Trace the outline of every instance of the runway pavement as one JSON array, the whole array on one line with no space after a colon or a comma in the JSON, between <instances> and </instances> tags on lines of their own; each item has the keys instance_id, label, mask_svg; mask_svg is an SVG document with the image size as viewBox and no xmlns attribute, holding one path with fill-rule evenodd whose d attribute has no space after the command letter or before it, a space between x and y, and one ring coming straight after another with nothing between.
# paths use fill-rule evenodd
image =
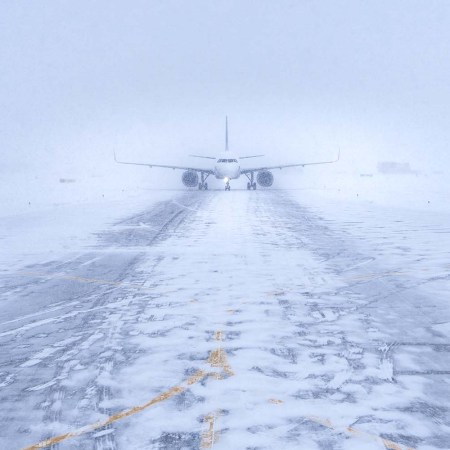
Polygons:
<instances>
[{"instance_id":1,"label":"runway pavement","mask_svg":"<svg viewBox=\"0 0 450 450\"><path fill-rule=\"evenodd\" d=\"M449 274L389 265L391 248L376 252L367 250L386 225L386 239L401 243L401 236L390 233L384 216L367 224L357 237L341 224L296 201L288 191L219 191L174 193L174 198L120 220L98 233L95 245L58 259L25 266L20 270L3 270L0 283L0 447L7 449L32 448L73 449L373 449L450 449L450 342L448 332L450 309L445 291L449 285ZM434 296L423 284L437 282Z\"/></svg>"}]
</instances>

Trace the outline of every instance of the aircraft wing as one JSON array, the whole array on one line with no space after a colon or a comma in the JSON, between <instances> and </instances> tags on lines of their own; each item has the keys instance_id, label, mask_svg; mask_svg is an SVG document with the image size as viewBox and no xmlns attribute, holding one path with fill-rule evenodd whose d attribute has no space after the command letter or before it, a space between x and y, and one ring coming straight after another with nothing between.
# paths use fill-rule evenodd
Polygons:
<instances>
[{"instance_id":1,"label":"aircraft wing","mask_svg":"<svg viewBox=\"0 0 450 450\"><path fill-rule=\"evenodd\" d=\"M263 166L251 168L245 168L241 169L241 174L244 174L263 170L267 170L280 169L294 167L303 167L311 165L329 164L337 162L340 158L340 151L339 151L337 159L330 161L312 162L302 163L290 164L271 166Z\"/></svg>"},{"instance_id":2,"label":"aircraft wing","mask_svg":"<svg viewBox=\"0 0 450 450\"><path fill-rule=\"evenodd\" d=\"M114 153L114 158L116 162L121 164L136 165L146 166L152 168L152 167L167 168L175 170L175 169L184 170L188 170L210 174L212 174L215 172L211 169L209 169L194 167L183 166L165 165L147 163L127 162L123 161L119 161Z\"/></svg>"}]
</instances>

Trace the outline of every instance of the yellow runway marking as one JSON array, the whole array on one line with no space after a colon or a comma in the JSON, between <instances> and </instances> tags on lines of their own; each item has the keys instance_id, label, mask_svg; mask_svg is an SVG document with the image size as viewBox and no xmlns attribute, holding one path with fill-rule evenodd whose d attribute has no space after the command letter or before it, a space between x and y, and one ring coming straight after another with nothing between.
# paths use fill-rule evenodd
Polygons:
<instances>
[{"instance_id":1,"label":"yellow runway marking","mask_svg":"<svg viewBox=\"0 0 450 450\"><path fill-rule=\"evenodd\" d=\"M328 419L316 416L303 416L308 420L317 424L319 424L334 431L341 432L343 431L351 435L365 438L372 441L382 443L386 449L393 450L416 450L411 447L407 447L396 443L390 440L382 438L379 436L375 435L362 431L350 426L348 427L336 426ZM281 400L277 399L269 399L269 402L276 404L280 404L285 403Z\"/></svg>"},{"instance_id":2,"label":"yellow runway marking","mask_svg":"<svg viewBox=\"0 0 450 450\"><path fill-rule=\"evenodd\" d=\"M202 449L212 449L215 443L219 439L219 434L216 430L216 422L221 412L219 411L214 412L204 417L203 422L208 424L208 429L202 433L200 447ZM218 349L211 351L208 362L211 366L221 368L224 373L228 376L233 376L234 374L228 362L225 351L219 346ZM222 331L219 330L214 333L214 339L219 342L222 342L224 337ZM224 379L224 376L220 373L211 373L212 376L217 379Z\"/></svg>"},{"instance_id":3,"label":"yellow runway marking","mask_svg":"<svg viewBox=\"0 0 450 450\"><path fill-rule=\"evenodd\" d=\"M60 442L86 434L131 416L182 393L191 386L209 377L220 380L225 378L221 372L214 372L198 370L195 374L188 378L183 384L173 387L142 405L131 408L111 416L103 421L99 421L70 432L51 438L45 440L31 446L23 448L23 450L34 450L41 449ZM220 348L212 351L207 361L211 366L220 368L226 375L230 376L234 375L228 362L224 350ZM215 341L221 341L223 336L221 330L215 333Z\"/></svg>"},{"instance_id":4,"label":"yellow runway marking","mask_svg":"<svg viewBox=\"0 0 450 450\"><path fill-rule=\"evenodd\" d=\"M183 384L178 386L175 386L142 405L131 408L111 416L105 420L95 422L94 424L88 425L72 432L70 432L42 441L34 445L25 448L22 450L34 450L44 448L57 443L85 434L96 430L133 415L182 393L188 389L188 387L200 381L209 375L209 373L199 370Z\"/></svg>"},{"instance_id":5,"label":"yellow runway marking","mask_svg":"<svg viewBox=\"0 0 450 450\"><path fill-rule=\"evenodd\" d=\"M99 421L70 432L51 438L45 440L33 445L25 448L22 450L35 450L44 448L94 431L131 416L180 394L187 390L189 387L209 377L220 380L225 378L221 372L207 372L199 369L195 374L188 378L183 384L173 387L142 405L131 408L111 416L103 421ZM340 427L336 426L328 419L315 416L305 416L306 419L313 422L339 432L344 431L351 435L362 437L377 442L381 442L388 450L415 450L414 448L401 445L390 440L350 427ZM220 415L220 411L216 411L215 413L206 415L203 422L208 424L208 429L202 433L201 444L201 449L211 449L217 440L219 435L215 428L217 419ZM220 368L228 376L233 376L234 374L227 359L226 352L220 347L211 352L207 361L212 367ZM220 343L223 339L223 331L216 331L213 338ZM270 398L268 401L273 404L280 405L284 403L282 399Z\"/></svg>"},{"instance_id":6,"label":"yellow runway marking","mask_svg":"<svg viewBox=\"0 0 450 450\"><path fill-rule=\"evenodd\" d=\"M225 374L229 376L233 376L234 374L228 362L227 358L226 353L223 349L219 348L220 349L213 350L210 355L208 359L208 363L213 367L217 367L222 369L225 373Z\"/></svg>"},{"instance_id":7,"label":"yellow runway marking","mask_svg":"<svg viewBox=\"0 0 450 450\"><path fill-rule=\"evenodd\" d=\"M406 275L413 272L414 271L405 272L395 271L391 271L389 272L377 273L365 274L352 277L345 278L345 280L356 281L369 281L374 279L383 278L387 276L391 276Z\"/></svg>"},{"instance_id":8,"label":"yellow runway marking","mask_svg":"<svg viewBox=\"0 0 450 450\"><path fill-rule=\"evenodd\" d=\"M217 367L222 369L225 374L229 376L233 376L234 374L228 361L226 353L219 345L219 349L212 350L208 359L208 363L213 367ZM215 336L215 340L221 342L223 339L223 335L222 331L216 331ZM222 374L217 374L220 376Z\"/></svg>"},{"instance_id":9,"label":"yellow runway marking","mask_svg":"<svg viewBox=\"0 0 450 450\"><path fill-rule=\"evenodd\" d=\"M223 372L228 376L235 375L228 361L226 352L220 347L212 351L209 356L207 362L213 367L222 369L223 373L217 372L207 372L200 370L187 379L185 383L179 386L175 386L142 405L131 408L109 417L105 420L96 422L76 430L40 442L34 445L25 448L22 450L34 450L44 448L58 443L96 430L133 415L182 393L191 386L206 378L211 377L219 380L224 379ZM65 275L30 272L19 272L20 275L32 277L47 278L56 278L87 283L93 283L131 288L144 291L143 286L127 282L121 282L92 278ZM205 416L204 422L208 424L208 429L202 434L201 449L211 449L218 438L218 434L215 430L215 423L219 414L219 412ZM363 437L382 443L388 450L415 450L410 447L405 447L392 441L356 429L352 427L348 427L343 430L351 435ZM369 274L346 278L348 280L369 280L384 277L390 275L402 275L413 272L392 271L390 272ZM337 430L330 420L308 415L306 419L324 426L333 430ZM268 292L269 296L282 296L287 294L290 290ZM214 339L220 343L223 339L223 331L216 331ZM268 401L275 404L283 404L282 400L272 398ZM228 313L236 313L231 308ZM192 304L199 300L191 300Z\"/></svg>"},{"instance_id":10,"label":"yellow runway marking","mask_svg":"<svg viewBox=\"0 0 450 450\"><path fill-rule=\"evenodd\" d=\"M324 426L332 430L340 431L344 431L354 436L364 437L365 438L375 442L380 442L384 445L386 449L393 450L416 450L411 447L407 447L396 443L390 440L382 438L379 436L375 435L356 429L352 426L343 428L335 426L330 420L315 416L306 416L306 419Z\"/></svg>"},{"instance_id":11,"label":"yellow runway marking","mask_svg":"<svg viewBox=\"0 0 450 450\"><path fill-rule=\"evenodd\" d=\"M214 445L219 439L219 432L216 431L216 421L220 415L220 411L216 411L215 413L209 414L203 418L203 422L207 424L209 428L202 433L200 447L202 449L212 449Z\"/></svg>"}]
</instances>

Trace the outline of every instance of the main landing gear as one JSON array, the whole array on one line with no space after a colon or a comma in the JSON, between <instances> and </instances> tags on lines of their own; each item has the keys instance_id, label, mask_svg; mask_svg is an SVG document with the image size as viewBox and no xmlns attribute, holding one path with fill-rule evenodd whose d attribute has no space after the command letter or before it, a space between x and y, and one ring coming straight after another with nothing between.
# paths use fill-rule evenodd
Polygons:
<instances>
[{"instance_id":1,"label":"main landing gear","mask_svg":"<svg viewBox=\"0 0 450 450\"><path fill-rule=\"evenodd\" d=\"M247 190L252 190L250 189L256 190L256 183L254 180L254 172L250 172L250 175L246 173L245 174L247 177L249 181L247 184Z\"/></svg>"},{"instance_id":2,"label":"main landing gear","mask_svg":"<svg viewBox=\"0 0 450 450\"><path fill-rule=\"evenodd\" d=\"M206 174L206 178L204 172L201 172L201 181L198 185L198 189L201 190L208 190L208 184L206 181L207 177L208 179L209 174Z\"/></svg>"}]
</instances>

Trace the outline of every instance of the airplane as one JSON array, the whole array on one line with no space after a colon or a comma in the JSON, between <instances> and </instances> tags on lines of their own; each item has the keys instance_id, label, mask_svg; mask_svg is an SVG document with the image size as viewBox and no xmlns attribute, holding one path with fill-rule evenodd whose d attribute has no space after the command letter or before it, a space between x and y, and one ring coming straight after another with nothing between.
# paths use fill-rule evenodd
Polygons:
<instances>
[{"instance_id":1,"label":"airplane","mask_svg":"<svg viewBox=\"0 0 450 450\"><path fill-rule=\"evenodd\" d=\"M340 158L340 149L336 160L328 161L288 164L272 166L264 166L245 168L241 168L240 160L251 158L261 157L265 155L238 156L229 151L228 130L228 119L226 116L225 129L225 151L217 157L196 155L189 155L193 157L215 160L214 168L210 169L187 166L161 165L159 164L119 161L114 152L114 158L116 162L120 164L139 165L154 167L184 170L182 177L182 183L187 187L198 187L199 190L208 190L207 178L212 175L216 178L224 180L226 191L231 189L230 180L237 179L242 175L248 177L247 190L256 190L257 184L263 187L271 187L275 178L270 170L294 167L303 167L311 165L328 164L337 162ZM256 174L256 183L255 180L255 172Z\"/></svg>"}]
</instances>

